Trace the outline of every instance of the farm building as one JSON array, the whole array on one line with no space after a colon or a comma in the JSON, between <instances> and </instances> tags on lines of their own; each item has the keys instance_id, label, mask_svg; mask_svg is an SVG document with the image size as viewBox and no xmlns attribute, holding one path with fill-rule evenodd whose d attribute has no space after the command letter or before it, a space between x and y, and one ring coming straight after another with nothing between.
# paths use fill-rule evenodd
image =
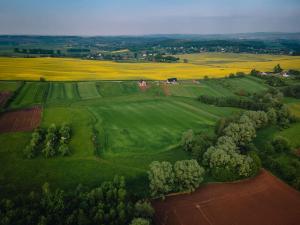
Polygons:
<instances>
[{"instance_id":1,"label":"farm building","mask_svg":"<svg viewBox=\"0 0 300 225\"><path fill-rule=\"evenodd\" d=\"M176 84L177 82L177 78L168 78L167 81L168 84Z\"/></svg>"},{"instance_id":2,"label":"farm building","mask_svg":"<svg viewBox=\"0 0 300 225\"><path fill-rule=\"evenodd\" d=\"M146 87L147 85L146 81L142 80L141 79L138 83L139 87Z\"/></svg>"},{"instance_id":3,"label":"farm building","mask_svg":"<svg viewBox=\"0 0 300 225\"><path fill-rule=\"evenodd\" d=\"M289 73L288 75L287 71L283 71L281 74L282 77L289 77Z\"/></svg>"}]
</instances>

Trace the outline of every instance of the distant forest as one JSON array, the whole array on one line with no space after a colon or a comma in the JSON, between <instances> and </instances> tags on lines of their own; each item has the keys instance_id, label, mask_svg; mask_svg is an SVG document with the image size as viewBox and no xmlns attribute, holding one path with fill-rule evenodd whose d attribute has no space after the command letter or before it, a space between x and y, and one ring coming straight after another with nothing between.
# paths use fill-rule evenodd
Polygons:
<instances>
[{"instance_id":1,"label":"distant forest","mask_svg":"<svg viewBox=\"0 0 300 225\"><path fill-rule=\"evenodd\" d=\"M0 56L35 57L49 56L58 57L76 57L103 60L126 61L144 61L175 62L179 59L175 57L170 57L170 55L209 52L251 53L258 54L271 54L300 55L300 33L256 33L252 34L220 35L159 35L137 36L100 36L90 37L68 36L24 36L4 35L0 36Z\"/></svg>"}]
</instances>

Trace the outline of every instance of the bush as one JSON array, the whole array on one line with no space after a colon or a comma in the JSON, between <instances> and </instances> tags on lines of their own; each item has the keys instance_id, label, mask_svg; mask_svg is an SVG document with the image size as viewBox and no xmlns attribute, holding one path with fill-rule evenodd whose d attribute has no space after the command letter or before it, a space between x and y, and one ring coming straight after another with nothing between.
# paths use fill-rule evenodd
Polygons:
<instances>
[{"instance_id":1,"label":"bush","mask_svg":"<svg viewBox=\"0 0 300 225\"><path fill-rule=\"evenodd\" d=\"M284 153L289 153L291 150L291 148L288 140L287 139L280 136L276 137L275 137L272 142L273 147L276 152L281 153L286 152Z\"/></svg>"},{"instance_id":2,"label":"bush","mask_svg":"<svg viewBox=\"0 0 300 225\"><path fill-rule=\"evenodd\" d=\"M225 167L215 167L211 169L211 175L217 180L222 182L229 181L233 181L238 179L239 177L236 172L235 169L229 166Z\"/></svg>"},{"instance_id":3,"label":"bush","mask_svg":"<svg viewBox=\"0 0 300 225\"><path fill-rule=\"evenodd\" d=\"M151 205L148 201L137 201L134 207L134 213L136 217L144 218L147 219L151 220L154 214L154 210Z\"/></svg>"},{"instance_id":4,"label":"bush","mask_svg":"<svg viewBox=\"0 0 300 225\"><path fill-rule=\"evenodd\" d=\"M134 218L130 224L131 225L150 225L150 222L148 220L141 218L135 218L135 220Z\"/></svg>"},{"instance_id":5,"label":"bush","mask_svg":"<svg viewBox=\"0 0 300 225\"><path fill-rule=\"evenodd\" d=\"M255 151L250 151L248 154L248 156L250 156L252 160L251 167L251 176L253 176L257 174L258 174L258 173L261 169L262 165L261 161L259 157Z\"/></svg>"},{"instance_id":6,"label":"bush","mask_svg":"<svg viewBox=\"0 0 300 225\"><path fill-rule=\"evenodd\" d=\"M194 139L194 133L192 129L189 130L183 133L181 141L181 146L182 146L184 150L190 152L192 150Z\"/></svg>"}]
</instances>

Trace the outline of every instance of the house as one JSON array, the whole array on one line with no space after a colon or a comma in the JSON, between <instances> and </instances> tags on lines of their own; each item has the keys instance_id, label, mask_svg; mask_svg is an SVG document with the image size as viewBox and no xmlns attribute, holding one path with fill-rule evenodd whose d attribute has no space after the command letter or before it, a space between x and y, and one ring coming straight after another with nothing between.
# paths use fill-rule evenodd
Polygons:
<instances>
[{"instance_id":1,"label":"house","mask_svg":"<svg viewBox=\"0 0 300 225\"><path fill-rule=\"evenodd\" d=\"M265 72L261 72L260 75L261 75L265 76L269 74Z\"/></svg>"},{"instance_id":2,"label":"house","mask_svg":"<svg viewBox=\"0 0 300 225\"><path fill-rule=\"evenodd\" d=\"M168 84L177 84L177 78L168 78L167 81Z\"/></svg>"},{"instance_id":3,"label":"house","mask_svg":"<svg viewBox=\"0 0 300 225\"><path fill-rule=\"evenodd\" d=\"M138 83L139 87L146 87L147 85L146 81L142 80L141 79Z\"/></svg>"},{"instance_id":4,"label":"house","mask_svg":"<svg viewBox=\"0 0 300 225\"><path fill-rule=\"evenodd\" d=\"M281 76L284 77L289 77L289 74L285 71L281 73Z\"/></svg>"}]
</instances>

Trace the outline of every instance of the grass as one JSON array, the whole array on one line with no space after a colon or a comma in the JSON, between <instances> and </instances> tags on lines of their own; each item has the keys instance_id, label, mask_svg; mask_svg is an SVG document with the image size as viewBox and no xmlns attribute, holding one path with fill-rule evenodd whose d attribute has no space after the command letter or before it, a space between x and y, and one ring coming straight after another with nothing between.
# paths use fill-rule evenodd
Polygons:
<instances>
[{"instance_id":1,"label":"grass","mask_svg":"<svg viewBox=\"0 0 300 225\"><path fill-rule=\"evenodd\" d=\"M20 92L16 98L14 100L11 105L13 107L23 107L36 104L40 104L44 102L48 89L48 83L36 82L27 82L22 88Z\"/></svg>"},{"instance_id":2,"label":"grass","mask_svg":"<svg viewBox=\"0 0 300 225\"><path fill-rule=\"evenodd\" d=\"M41 127L47 127L54 122L58 126L65 122L71 124L72 130L72 138L70 144L72 155L68 157L57 157L50 159L45 159L41 156L31 160L27 160L22 157L22 151L30 139L31 132L21 132L0 134L0 184L3 193L18 191L27 191L33 189L39 189L44 182L49 182L54 187L72 189L80 183L89 186L94 186L105 180L109 180L117 174L126 176L132 192L139 193L145 193L147 182L147 170L150 163L155 160L165 160L173 162L177 160L186 159L191 157L181 149L179 145L182 133L189 129L206 132L213 132L215 122L221 117L235 113L238 109L217 107L203 104L196 100L199 95L204 94L216 96L225 96L232 95L241 88L247 92L261 91L267 88L263 81L250 77L243 78L225 79L219 80L215 79L201 80L200 83L182 82L177 85L168 85L170 95L166 95L163 85L156 82L148 82L149 88L144 91L140 90L136 81L110 82L105 81L71 82L26 82L19 94L10 106L20 108L36 104L43 104L44 108ZM93 129L97 129L101 147L101 157L95 156L92 140ZM297 135L298 125L293 125L290 129L284 130L280 135L289 137L293 134L294 140L293 145L298 145ZM274 134L279 131L274 128L265 132L265 136ZM9 88L10 83L0 81L0 86ZM291 107L298 103L291 99L286 99Z\"/></svg>"},{"instance_id":3,"label":"grass","mask_svg":"<svg viewBox=\"0 0 300 225\"><path fill-rule=\"evenodd\" d=\"M0 92L5 91L13 92L14 91L19 87L20 83L21 82L13 81L7 81L3 82L0 82Z\"/></svg>"},{"instance_id":4,"label":"grass","mask_svg":"<svg viewBox=\"0 0 300 225\"><path fill-rule=\"evenodd\" d=\"M98 97L101 97L97 89L95 82L81 82L78 84L78 88L79 94L82 99L86 99Z\"/></svg>"},{"instance_id":5,"label":"grass","mask_svg":"<svg viewBox=\"0 0 300 225\"><path fill-rule=\"evenodd\" d=\"M248 77L238 78L214 79L202 80L197 83L191 81L189 82L183 82L178 85L173 85L167 86L170 90L171 95L177 96L192 97L197 97L201 95L207 95L219 97L226 96L231 96L237 93L243 92L247 93L262 92L268 88L262 81L258 79L253 77L247 76Z\"/></svg>"},{"instance_id":6,"label":"grass","mask_svg":"<svg viewBox=\"0 0 300 225\"><path fill-rule=\"evenodd\" d=\"M52 81L94 80L136 80L140 79L161 80L171 77L176 77L180 79L195 79L202 78L206 75L210 77L224 77L231 73L235 73L239 71L249 73L251 69L255 68L262 71L271 71L275 65L279 63L284 69L300 69L300 56L294 56L263 55L247 54L221 53L202 53L200 54L178 55L182 59L188 59L189 63L121 63L106 61L86 60L63 58L0 58L0 80L38 80L42 77Z\"/></svg>"}]
</instances>

